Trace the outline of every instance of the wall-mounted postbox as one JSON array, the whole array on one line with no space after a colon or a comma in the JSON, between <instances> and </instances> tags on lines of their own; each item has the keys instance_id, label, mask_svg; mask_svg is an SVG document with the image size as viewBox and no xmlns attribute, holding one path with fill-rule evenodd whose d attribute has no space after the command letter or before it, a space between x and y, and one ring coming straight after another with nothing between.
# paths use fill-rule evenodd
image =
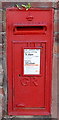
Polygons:
<instances>
[{"instance_id":1,"label":"wall-mounted postbox","mask_svg":"<svg viewBox=\"0 0 59 120\"><path fill-rule=\"evenodd\" d=\"M53 9L41 10L39 8L33 9L35 8L32 8L26 11L25 9L20 10L16 8L8 8L7 11L7 62L8 88L8 114L11 115L50 115L51 113L51 89L52 71L52 54L53 36Z\"/></svg>"}]
</instances>

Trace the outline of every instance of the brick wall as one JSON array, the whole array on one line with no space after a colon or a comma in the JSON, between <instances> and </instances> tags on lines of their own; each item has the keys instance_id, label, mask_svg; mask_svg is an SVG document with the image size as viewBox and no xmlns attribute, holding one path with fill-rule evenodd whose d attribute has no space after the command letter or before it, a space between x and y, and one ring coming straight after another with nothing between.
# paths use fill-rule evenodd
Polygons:
<instances>
[{"instance_id":1,"label":"brick wall","mask_svg":"<svg viewBox=\"0 0 59 120\"><path fill-rule=\"evenodd\" d=\"M24 2L31 2L31 0L22 0L22 2L20 1L19 3L19 0L17 0L15 3L14 0L0 0L0 120L3 118L1 117L8 118L10 117L7 114L7 76L6 61L6 8L12 6L14 6L18 1L18 4L22 4L23 1ZM54 38L53 53L53 67L52 71L53 75L52 82L52 99L51 114L52 118L57 118L57 115L59 115L59 114L57 114L58 112L59 110L57 110L59 106L59 93L57 91L57 86L59 85L58 82L58 78L59 76L57 70L59 69L58 65L59 67L59 4L58 0L57 2L52 2L49 0L48 1L47 3L46 0L41 0L39 3L39 0L38 1L36 0L32 0L31 6L34 7L40 7L44 9L48 7L51 8L49 7L53 7L55 11L54 18ZM59 91L59 86L58 89Z\"/></svg>"}]
</instances>

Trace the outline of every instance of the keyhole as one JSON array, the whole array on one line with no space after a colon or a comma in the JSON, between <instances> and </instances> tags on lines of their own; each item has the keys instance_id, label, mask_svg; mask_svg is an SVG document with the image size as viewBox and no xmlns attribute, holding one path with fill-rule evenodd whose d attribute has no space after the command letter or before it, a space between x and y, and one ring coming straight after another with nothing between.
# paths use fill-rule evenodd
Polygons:
<instances>
[{"instance_id":1,"label":"keyhole","mask_svg":"<svg viewBox=\"0 0 59 120\"><path fill-rule=\"evenodd\" d=\"M20 77L22 75L19 74L18 76Z\"/></svg>"}]
</instances>

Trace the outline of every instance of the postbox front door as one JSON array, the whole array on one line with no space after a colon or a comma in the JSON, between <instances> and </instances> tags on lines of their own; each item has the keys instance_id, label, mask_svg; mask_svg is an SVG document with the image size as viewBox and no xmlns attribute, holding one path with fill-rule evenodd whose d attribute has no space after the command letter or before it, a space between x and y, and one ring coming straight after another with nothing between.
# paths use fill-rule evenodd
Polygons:
<instances>
[{"instance_id":1,"label":"postbox front door","mask_svg":"<svg viewBox=\"0 0 59 120\"><path fill-rule=\"evenodd\" d=\"M40 43L24 43L26 42L22 43L14 43L13 46L13 57L14 75L13 79L14 77L14 100L13 105L14 103L14 108L19 109L17 108L30 109L36 109L40 107L44 108L44 80L45 74L44 76L45 70L45 46L44 44L40 45ZM37 44L37 46L35 47L32 46L36 46L34 45ZM28 45L28 44L29 44L29 48Z\"/></svg>"}]
</instances>

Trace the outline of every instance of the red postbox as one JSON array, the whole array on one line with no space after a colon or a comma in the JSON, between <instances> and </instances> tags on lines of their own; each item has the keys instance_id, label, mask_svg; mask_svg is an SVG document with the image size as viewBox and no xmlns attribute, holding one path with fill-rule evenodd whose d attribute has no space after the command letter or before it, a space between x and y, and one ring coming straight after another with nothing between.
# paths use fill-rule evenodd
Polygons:
<instances>
[{"instance_id":1,"label":"red postbox","mask_svg":"<svg viewBox=\"0 0 59 120\"><path fill-rule=\"evenodd\" d=\"M6 15L7 17L7 65L8 91L8 114L11 115L50 115L51 113L51 90L52 72L52 58L53 32L53 9L41 10L43 9L36 8L32 8L26 11L25 9L20 10L16 8L8 8L7 11Z\"/></svg>"}]
</instances>

